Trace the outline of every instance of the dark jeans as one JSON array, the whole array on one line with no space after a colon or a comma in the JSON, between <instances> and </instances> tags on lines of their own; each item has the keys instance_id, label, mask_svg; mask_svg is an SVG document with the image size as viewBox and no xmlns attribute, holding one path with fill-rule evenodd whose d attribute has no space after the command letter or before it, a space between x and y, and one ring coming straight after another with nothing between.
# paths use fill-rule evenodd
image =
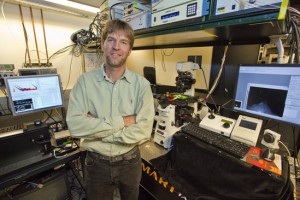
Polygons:
<instances>
[{"instance_id":1,"label":"dark jeans","mask_svg":"<svg viewBox=\"0 0 300 200\"><path fill-rule=\"evenodd\" d=\"M134 150L124 154L114 161L114 159L108 160L99 154L92 152L87 152L85 160L85 178L85 188L87 196L87 200L113 200L114 190L117 188L119 188L121 200L138 200L139 192L139 186L141 178L142 173L140 152L137 146Z\"/></svg>"}]
</instances>

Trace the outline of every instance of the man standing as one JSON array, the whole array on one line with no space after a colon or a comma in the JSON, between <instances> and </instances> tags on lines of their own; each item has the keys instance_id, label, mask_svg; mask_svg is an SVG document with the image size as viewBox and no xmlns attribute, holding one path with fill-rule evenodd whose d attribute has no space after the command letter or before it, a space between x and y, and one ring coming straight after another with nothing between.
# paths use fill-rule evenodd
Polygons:
<instances>
[{"instance_id":1,"label":"man standing","mask_svg":"<svg viewBox=\"0 0 300 200\"><path fill-rule=\"evenodd\" d=\"M106 62L98 69L81 75L72 90L70 96L67 117L67 123L72 137L81 138L80 148L87 150L85 161L84 172L85 187L88 200L112 200L114 191L118 187L122 200L137 200L139 193L139 185L141 178L142 171L140 154L138 144L149 139L151 135L154 117L154 104L150 84L145 78L131 71L126 68L126 61L132 50L134 41L134 31L127 23L117 19L108 21L102 33L101 46L105 56Z\"/></svg>"}]
</instances>

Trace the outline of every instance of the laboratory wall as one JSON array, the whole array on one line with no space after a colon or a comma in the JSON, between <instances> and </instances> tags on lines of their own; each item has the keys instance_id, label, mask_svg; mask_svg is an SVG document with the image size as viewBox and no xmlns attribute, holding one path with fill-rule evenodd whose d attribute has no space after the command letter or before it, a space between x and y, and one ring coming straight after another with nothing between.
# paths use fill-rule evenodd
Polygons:
<instances>
[{"instance_id":1,"label":"laboratory wall","mask_svg":"<svg viewBox=\"0 0 300 200\"><path fill-rule=\"evenodd\" d=\"M33 17L31 17L30 7L21 6L21 12L18 5L3 2L1 5L0 25L1 29L0 36L0 64L14 64L15 69L14 72L17 73L19 69L24 67L24 63L29 63L29 58L26 54L26 47L28 46L31 63L47 63L47 57L46 53L48 53L49 62L56 68L61 77L65 100L66 109L68 104L68 96L78 77L87 69L99 67L99 63L94 66L89 66L95 64L93 60L88 61L88 57L89 51L81 51L77 48L73 49L69 47L74 44L71 39L71 35L81 29L88 29L89 25L93 22L93 18L85 18L59 12L47 10L43 10L45 37L43 30L41 9L32 8ZM192 48L180 48L141 50L133 50L127 62L128 68L142 75L144 66L154 67L156 72L156 80L157 84L162 85L175 86L177 73L176 66L176 62L188 61L188 56L202 56L201 69L193 72L196 80L195 89L206 89L210 81L210 73L213 50L213 47L194 47ZM42 114L36 115L26 115L26 117L14 117L9 114L8 100L3 89L0 93L0 115L6 115L1 117L0 127L6 126L16 123L29 122L39 118L48 118ZM24 34L26 33L27 42ZM96 57L92 55L90 58Z\"/></svg>"},{"instance_id":2,"label":"laboratory wall","mask_svg":"<svg viewBox=\"0 0 300 200\"><path fill-rule=\"evenodd\" d=\"M45 38L44 36L42 23L41 10L33 8L33 19L31 19L30 8L22 6L22 15L20 13L19 6L14 4L4 3L0 19L0 25L1 29L0 36L1 40L0 51L0 64L14 64L16 73L19 68L22 68L25 62L29 63L29 58L25 55L26 51L26 42L24 32L25 31L27 35L27 40L31 63L47 63L46 48L47 45L48 56L53 66L57 68L58 72L61 76L64 89L71 89L79 76L83 72L82 63L82 56L76 56L76 54L72 53L70 47L67 51L57 55L52 55L73 44L70 37L73 33L81 29L87 29L90 23L94 20L90 18L84 18L51 11L43 10L44 25L45 31ZM182 61L187 61L188 55L198 55L202 56L202 66L203 71L196 71L196 88L206 89L206 85L204 82L204 75L209 84L210 71L212 56L212 47L198 47L196 48L159 49L155 50L134 50L128 60L128 67L139 74L143 75L143 66L150 66L155 67L156 71L156 79L158 84L167 85L175 85L175 77L177 76L176 63ZM24 21L24 27L22 24L22 16Z\"/></svg>"},{"instance_id":3,"label":"laboratory wall","mask_svg":"<svg viewBox=\"0 0 300 200\"><path fill-rule=\"evenodd\" d=\"M175 80L177 75L176 64L178 62L183 62L188 61L188 56L201 56L202 58L201 66L200 67L204 70L197 70L194 72L196 81L195 86L196 89L201 89L205 90L208 86L210 78L210 74L212 58L213 47L195 47L191 48L180 48L148 50L136 50L132 52L128 60L127 64L128 68L133 70L142 75L143 75L143 68L146 66L150 67L154 67L156 72L156 83L160 85L164 85L175 86ZM205 83L205 78L206 80L207 83Z\"/></svg>"},{"instance_id":4,"label":"laboratory wall","mask_svg":"<svg viewBox=\"0 0 300 200\"><path fill-rule=\"evenodd\" d=\"M73 44L70 37L73 33L81 29L87 29L93 19L75 16L58 12L43 10L44 27L45 31L45 38L43 31L41 10L39 9L32 8L33 20L31 17L30 8L22 6L21 9L22 14L21 16L19 6L14 4L4 3L2 7L0 19L0 25L1 29L0 34L0 64L14 64L16 73L18 68L22 68L24 63L29 61L28 56L25 56L26 46L24 31L27 33L28 46L31 62L32 63L39 63L39 57L41 63L47 63L46 48L47 44L48 57L51 57L50 62L57 70L61 76L64 89L72 87L81 71L81 56L77 57L71 53L71 48L60 54L52 55L61 50ZM22 24L22 17L23 15L24 27ZM34 29L35 33L36 37L34 35Z\"/></svg>"}]
</instances>

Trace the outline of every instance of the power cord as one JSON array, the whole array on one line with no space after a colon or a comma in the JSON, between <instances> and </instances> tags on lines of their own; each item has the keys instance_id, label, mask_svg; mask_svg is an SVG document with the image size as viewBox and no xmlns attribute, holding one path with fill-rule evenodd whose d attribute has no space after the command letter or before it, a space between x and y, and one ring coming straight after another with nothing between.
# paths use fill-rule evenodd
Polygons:
<instances>
[{"instance_id":1,"label":"power cord","mask_svg":"<svg viewBox=\"0 0 300 200\"><path fill-rule=\"evenodd\" d=\"M282 145L285 149L287 151L289 158L291 155L291 154L289 150L285 144L283 142L279 141L277 142Z\"/></svg>"}]
</instances>

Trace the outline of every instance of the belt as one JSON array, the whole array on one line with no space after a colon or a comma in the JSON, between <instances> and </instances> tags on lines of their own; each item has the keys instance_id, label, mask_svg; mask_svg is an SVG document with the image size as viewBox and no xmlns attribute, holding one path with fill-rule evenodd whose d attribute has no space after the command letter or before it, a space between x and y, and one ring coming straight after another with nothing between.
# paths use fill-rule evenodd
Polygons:
<instances>
[{"instance_id":1,"label":"belt","mask_svg":"<svg viewBox=\"0 0 300 200\"><path fill-rule=\"evenodd\" d=\"M116 156L106 156L96 152L88 151L87 153L93 157L94 159L99 160L107 160L113 162L125 160L130 160L137 157L136 151L138 151L138 147L136 145L134 148L127 152L123 154Z\"/></svg>"}]
</instances>

